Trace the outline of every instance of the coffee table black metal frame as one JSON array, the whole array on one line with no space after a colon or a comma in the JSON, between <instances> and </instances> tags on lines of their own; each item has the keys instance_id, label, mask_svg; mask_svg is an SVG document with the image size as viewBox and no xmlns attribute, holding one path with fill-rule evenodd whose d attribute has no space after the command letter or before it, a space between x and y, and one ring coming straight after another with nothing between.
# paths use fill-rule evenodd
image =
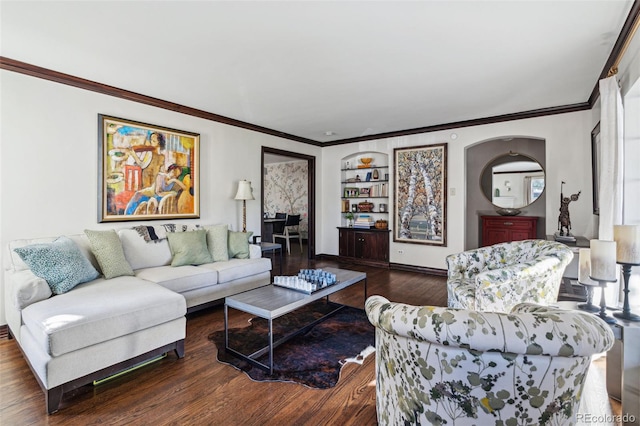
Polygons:
<instances>
[{"instance_id":1,"label":"coffee table black metal frame","mask_svg":"<svg viewBox=\"0 0 640 426\"><path fill-rule=\"evenodd\" d=\"M329 301L330 295L359 282L364 281L364 296L366 301L367 293L367 280L366 273L335 268L323 268L324 271L335 273L339 282L311 294L307 294L290 289L271 285L265 286L225 298L224 313L225 341L225 350L235 356L273 374L274 348L299 335L343 309L345 305ZM269 329L268 345L250 354L244 354L234 349L229 346L229 333L228 320L229 308L231 308L251 314L267 320ZM333 310L322 317L303 327L275 341L273 335L273 320L317 300L326 298L327 303L336 306ZM269 364L267 365L257 360L257 359L267 353L269 354Z\"/></svg>"}]
</instances>

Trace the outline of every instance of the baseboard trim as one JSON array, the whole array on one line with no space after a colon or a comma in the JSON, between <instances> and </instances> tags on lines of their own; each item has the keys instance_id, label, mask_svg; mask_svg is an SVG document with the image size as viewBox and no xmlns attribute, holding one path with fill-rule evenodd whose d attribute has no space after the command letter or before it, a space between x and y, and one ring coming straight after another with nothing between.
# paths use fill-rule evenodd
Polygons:
<instances>
[{"instance_id":1,"label":"baseboard trim","mask_svg":"<svg viewBox=\"0 0 640 426\"><path fill-rule=\"evenodd\" d=\"M395 263L390 263L390 269L421 273L430 275L441 276L447 276L447 270L436 268L425 267Z\"/></svg>"},{"instance_id":2,"label":"baseboard trim","mask_svg":"<svg viewBox=\"0 0 640 426\"><path fill-rule=\"evenodd\" d=\"M398 263L389 263L389 269L399 270L411 272L416 272L430 275L441 276L447 276L447 270L442 269L402 264ZM316 256L321 259L332 260L332 261L341 262L341 257L336 255L324 254L317 254Z\"/></svg>"}]
</instances>

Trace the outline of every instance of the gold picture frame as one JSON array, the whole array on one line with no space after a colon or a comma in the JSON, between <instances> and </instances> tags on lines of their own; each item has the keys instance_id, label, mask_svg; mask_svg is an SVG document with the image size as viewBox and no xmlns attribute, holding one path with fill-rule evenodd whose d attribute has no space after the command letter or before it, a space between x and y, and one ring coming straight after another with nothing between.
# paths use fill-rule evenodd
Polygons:
<instances>
[{"instance_id":1,"label":"gold picture frame","mask_svg":"<svg viewBox=\"0 0 640 426\"><path fill-rule=\"evenodd\" d=\"M199 162L200 134L99 114L98 118L99 136L99 180L98 222L108 222L199 218L200 193L199 188Z\"/></svg>"}]
</instances>

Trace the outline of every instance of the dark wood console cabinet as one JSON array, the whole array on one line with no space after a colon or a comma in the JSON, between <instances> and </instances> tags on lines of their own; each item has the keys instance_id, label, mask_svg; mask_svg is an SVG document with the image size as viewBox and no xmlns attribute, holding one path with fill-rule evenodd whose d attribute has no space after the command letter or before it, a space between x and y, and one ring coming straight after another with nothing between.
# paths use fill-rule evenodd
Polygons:
<instances>
[{"instance_id":1,"label":"dark wood console cabinet","mask_svg":"<svg viewBox=\"0 0 640 426\"><path fill-rule=\"evenodd\" d=\"M535 239L537 236L537 223L538 217L518 216L482 216L482 247L504 242L518 241L528 239Z\"/></svg>"},{"instance_id":2,"label":"dark wood console cabinet","mask_svg":"<svg viewBox=\"0 0 640 426\"><path fill-rule=\"evenodd\" d=\"M389 229L364 229L349 227L338 227L339 233L339 255L342 260L377 266L389 267Z\"/></svg>"}]
</instances>

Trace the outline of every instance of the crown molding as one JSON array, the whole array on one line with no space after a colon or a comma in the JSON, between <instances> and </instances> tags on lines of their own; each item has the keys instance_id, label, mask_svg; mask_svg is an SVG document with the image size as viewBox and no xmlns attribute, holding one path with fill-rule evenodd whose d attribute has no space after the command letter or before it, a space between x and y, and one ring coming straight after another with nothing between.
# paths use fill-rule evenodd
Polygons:
<instances>
[{"instance_id":1,"label":"crown molding","mask_svg":"<svg viewBox=\"0 0 640 426\"><path fill-rule=\"evenodd\" d=\"M635 0L609 57L594 87L588 100L590 107L593 108L599 96L599 81L608 76L613 67L617 74L617 66L622 58L628 45L636 31L637 27L640 23L640 0Z\"/></svg>"},{"instance_id":2,"label":"crown molding","mask_svg":"<svg viewBox=\"0 0 640 426\"><path fill-rule=\"evenodd\" d=\"M592 109L599 96L599 80L606 77L614 66L619 63L626 47L634 33L640 19L640 0L635 0L624 24L620 34L588 100L582 103L538 109L501 115L389 132L325 142L318 141L286 133L205 111L96 82L23 62L0 56L0 69L11 71L95 92L157 107L217 122L319 147L333 146L387 138L439 131L525 119Z\"/></svg>"},{"instance_id":3,"label":"crown molding","mask_svg":"<svg viewBox=\"0 0 640 426\"><path fill-rule=\"evenodd\" d=\"M555 107L544 108L533 110L502 115L436 125L417 128L370 135L327 142L322 146L328 146L360 142L379 139L402 136L461 128L524 119L586 110L591 108L587 102L575 104Z\"/></svg>"},{"instance_id":4,"label":"crown molding","mask_svg":"<svg viewBox=\"0 0 640 426\"><path fill-rule=\"evenodd\" d=\"M258 132L316 146L323 146L320 142L256 125L220 115L156 98L96 82L23 62L0 56L0 69L11 71L95 92L176 112Z\"/></svg>"},{"instance_id":5,"label":"crown molding","mask_svg":"<svg viewBox=\"0 0 640 426\"><path fill-rule=\"evenodd\" d=\"M0 69L11 71L83 89L189 115L286 139L321 147L339 145L386 138L453 129L550 115L579 111L591 108L589 102L564 106L545 108L496 116L402 130L326 142L322 142L289 134L216 114L182 105L96 82L23 62L0 56Z\"/></svg>"}]
</instances>

